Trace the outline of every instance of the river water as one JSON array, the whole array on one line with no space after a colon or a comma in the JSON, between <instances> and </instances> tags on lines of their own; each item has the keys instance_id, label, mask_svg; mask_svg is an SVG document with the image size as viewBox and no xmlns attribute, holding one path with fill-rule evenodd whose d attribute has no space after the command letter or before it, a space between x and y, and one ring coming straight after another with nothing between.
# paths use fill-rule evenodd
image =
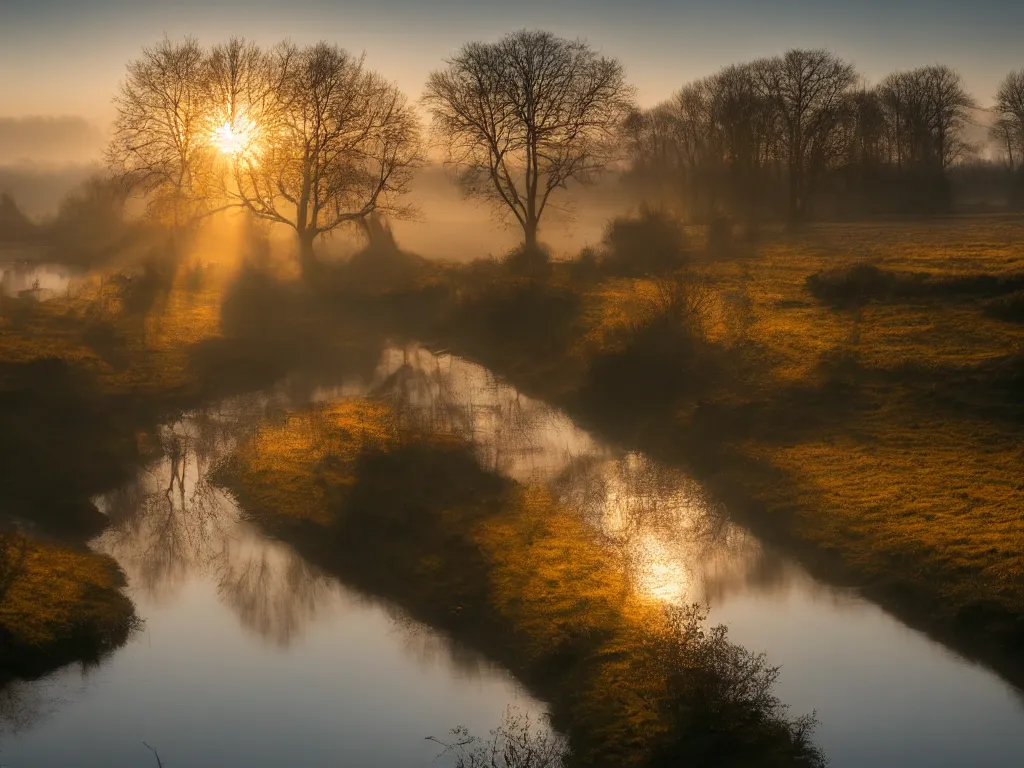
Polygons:
<instances>
[{"instance_id":1,"label":"river water","mask_svg":"<svg viewBox=\"0 0 1024 768\"><path fill-rule=\"evenodd\" d=\"M424 739L461 724L482 735L498 724L509 704L542 719L543 708L507 674L386 604L362 597L246 523L232 499L206 481L206 471L256 425L291 408L366 394L389 399L402 418L423 427L456 430L474 441L480 463L523 482L542 483L596 527L623 554L635 585L658 601L709 603L712 622L729 625L731 639L782 666L778 694L796 713L818 712L817 739L835 766L1004 766L1021 764L1024 753L1024 700L990 671L969 663L854 594L816 582L795 563L735 525L684 474L637 453L619 450L576 427L565 414L520 394L481 367L450 355L414 347L386 349L372 378L316 387L283 385L188 414L162 428L163 457L128 485L97 500L112 524L93 546L116 557L129 577L129 592L146 624L137 637L96 669L67 668L43 681L19 684L0 694L0 766L121 766L156 765L144 742L156 748L166 766L439 766L437 744Z\"/></svg>"}]
</instances>

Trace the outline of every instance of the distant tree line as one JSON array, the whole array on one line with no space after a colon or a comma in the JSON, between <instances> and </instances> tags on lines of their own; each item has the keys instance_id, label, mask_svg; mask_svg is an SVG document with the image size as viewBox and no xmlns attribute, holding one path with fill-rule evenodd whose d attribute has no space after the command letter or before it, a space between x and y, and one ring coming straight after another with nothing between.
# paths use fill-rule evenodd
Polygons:
<instances>
[{"instance_id":1,"label":"distant tree line","mask_svg":"<svg viewBox=\"0 0 1024 768\"><path fill-rule=\"evenodd\" d=\"M979 107L955 71L940 64L894 73L869 88L850 63L825 50L798 50L725 69L688 85L652 109L638 109L621 63L578 41L562 39L546 32L521 30L491 42L469 42L428 77L421 103L432 120L433 138L466 195L490 201L496 213L523 230L524 252L545 259L538 237L545 213L562 205L570 185L592 183L602 172L621 171L647 194L672 203L693 221L740 221L755 229L761 222L949 211L955 184L980 198L996 190L1009 203L1024 204L1024 70L1007 75L997 92L986 160L968 139ZM415 110L398 88L366 67L364 60L324 41L304 48L287 42L266 49L238 38L207 48L188 38L178 43L165 39L130 62L115 103L117 114L107 159L112 173L108 190L97 184L66 204L61 216L78 221L96 207L117 213L129 191L144 198L151 218L177 231L220 209L236 208L293 230L305 266L313 266L315 240L346 225L364 226L376 213L399 217L414 212L404 201L414 170L424 161L424 141Z\"/></svg>"},{"instance_id":2,"label":"distant tree line","mask_svg":"<svg viewBox=\"0 0 1024 768\"><path fill-rule=\"evenodd\" d=\"M633 111L627 124L632 179L676 198L690 217L704 221L724 217L751 223L780 219L798 223L806 218L948 211L952 203L951 178L961 172L976 184L1002 185L1015 203L1024 200L1024 71L1009 74L999 89L991 131L993 158L984 164L965 136L979 106L955 71L939 64L891 74L873 87L867 87L852 65L825 50L792 50L783 55L725 68L717 74L683 86L672 98L650 109Z\"/></svg>"}]
</instances>

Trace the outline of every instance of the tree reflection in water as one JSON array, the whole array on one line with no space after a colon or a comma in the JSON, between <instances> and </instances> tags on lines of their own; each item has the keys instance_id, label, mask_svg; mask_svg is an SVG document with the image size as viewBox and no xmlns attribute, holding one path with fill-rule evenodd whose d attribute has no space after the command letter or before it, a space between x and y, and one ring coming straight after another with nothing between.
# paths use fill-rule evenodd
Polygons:
<instances>
[{"instance_id":1,"label":"tree reflection in water","mask_svg":"<svg viewBox=\"0 0 1024 768\"><path fill-rule=\"evenodd\" d=\"M160 602L173 598L190 579L213 578L222 601L230 607L243 626L277 645L288 646L315 617L320 606L337 594L339 586L285 545L266 538L246 523L233 499L209 482L209 471L255 426L283 410L285 396L277 392L247 396L185 414L164 426L158 435L163 457L137 476L134 481L96 500L112 521L110 528L96 543L97 548L115 557L126 571L133 588Z\"/></svg>"},{"instance_id":2,"label":"tree reflection in water","mask_svg":"<svg viewBox=\"0 0 1024 768\"><path fill-rule=\"evenodd\" d=\"M708 499L700 487L684 471L661 464L640 453L616 450L576 427L566 415L540 401L526 397L482 367L452 356L413 346L384 352L372 393L389 401L403 428L453 434L472 442L482 465L521 482L546 485L564 505L578 510L622 556L638 589L669 603L718 602L732 593L751 590L785 591L797 575L797 568L730 521L726 509Z\"/></svg>"},{"instance_id":3,"label":"tree reflection in water","mask_svg":"<svg viewBox=\"0 0 1024 768\"><path fill-rule=\"evenodd\" d=\"M731 522L723 509L707 502L698 486L683 472L660 464L640 454L619 452L576 427L565 414L506 385L486 369L450 355L434 354L415 345L385 349L370 383L335 388L285 382L271 391L238 397L176 417L157 433L163 457L126 485L96 500L113 523L96 545L122 563L133 588L160 602L172 598L191 578L213 578L221 598L245 627L277 645L287 646L309 625L326 602L335 600L342 588L286 546L252 529L233 500L207 478L212 468L261 423L280 420L288 410L320 401L365 395L388 401L402 429L454 435L472 442L481 465L523 483L546 485L561 503L576 509L621 553L637 586L655 598L671 602L715 602L740 589L785 590L794 569ZM412 648L423 641L397 618ZM420 651L436 657L425 645Z\"/></svg>"},{"instance_id":4,"label":"tree reflection in water","mask_svg":"<svg viewBox=\"0 0 1024 768\"><path fill-rule=\"evenodd\" d=\"M28 681L14 679L7 682L0 688L0 746L5 739L35 726L58 711L72 699L82 694L87 689L90 665L76 664L40 679Z\"/></svg>"}]
</instances>

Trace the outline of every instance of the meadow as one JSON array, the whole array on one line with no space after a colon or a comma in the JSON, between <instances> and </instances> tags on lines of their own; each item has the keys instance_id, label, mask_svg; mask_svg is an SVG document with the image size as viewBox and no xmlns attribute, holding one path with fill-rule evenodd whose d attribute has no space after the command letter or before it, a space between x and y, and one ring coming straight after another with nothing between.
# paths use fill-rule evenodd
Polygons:
<instances>
[{"instance_id":1,"label":"meadow","mask_svg":"<svg viewBox=\"0 0 1024 768\"><path fill-rule=\"evenodd\" d=\"M763 241L710 248L702 230L688 231L690 256L676 277L612 277L598 271L581 280L579 264L558 265L543 286L485 279L461 269L461 303L439 338L501 372L526 391L559 402L582 421L667 458L684 462L760 534L796 552L812 570L857 587L914 624L986 657L1019 680L1018 652L1024 647L1022 476L1024 358L1020 284L1024 271L1024 222L1019 217L990 216L813 225L797 235L764 232ZM510 322L517 315L530 318L533 335Z\"/></svg>"}]
</instances>

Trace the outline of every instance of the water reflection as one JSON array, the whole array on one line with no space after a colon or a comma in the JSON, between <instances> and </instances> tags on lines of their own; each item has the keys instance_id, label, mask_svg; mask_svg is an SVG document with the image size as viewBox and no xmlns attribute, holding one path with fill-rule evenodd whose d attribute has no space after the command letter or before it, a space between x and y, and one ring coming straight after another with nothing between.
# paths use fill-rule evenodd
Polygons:
<instances>
[{"instance_id":1,"label":"water reflection","mask_svg":"<svg viewBox=\"0 0 1024 768\"><path fill-rule=\"evenodd\" d=\"M589 435L576 427L566 415L540 401L524 396L482 367L448 354L434 354L418 346L385 349L368 394L386 399L392 407L402 427L433 432L452 432L474 444L480 465L522 482L545 482L555 476L577 456L603 451Z\"/></svg>"},{"instance_id":2,"label":"water reflection","mask_svg":"<svg viewBox=\"0 0 1024 768\"><path fill-rule=\"evenodd\" d=\"M39 300L43 300L68 293L72 285L73 275L67 268L58 265L15 262L4 264L0 263L0 294L13 297L30 296Z\"/></svg>"},{"instance_id":3,"label":"water reflection","mask_svg":"<svg viewBox=\"0 0 1024 768\"><path fill-rule=\"evenodd\" d=\"M290 401L285 388L264 394L242 397L183 415L162 427L157 436L162 457L130 483L97 499L97 504L111 519L111 526L94 545L119 560L135 590L143 592L159 603L174 600L184 584L199 577L214 580L219 596L243 626L278 646L288 646L315 618L321 605L335 597L338 585L283 544L270 540L247 524L233 499L210 482L210 470L256 425L280 412Z\"/></svg>"},{"instance_id":4,"label":"water reflection","mask_svg":"<svg viewBox=\"0 0 1024 768\"><path fill-rule=\"evenodd\" d=\"M699 485L683 472L635 452L622 451L601 443L575 425L566 415L544 403L525 396L482 367L453 356L414 346L385 350L370 392L389 401L404 428L454 433L471 442L482 465L521 482L547 484L560 502L578 511L620 552L639 591L666 602L718 602L734 592L757 590L768 592L785 591L800 572L787 559L765 547L744 529L731 523L723 507L709 502Z\"/></svg>"},{"instance_id":5,"label":"water reflection","mask_svg":"<svg viewBox=\"0 0 1024 768\"><path fill-rule=\"evenodd\" d=\"M288 409L365 394L388 400L404 428L450 433L471 441L481 464L518 481L545 485L560 503L580 513L628 565L633 584L656 601L711 603L713 621L729 622L735 640L785 666L779 694L798 711L820 711L821 741L836 765L1004 765L1024 747L1020 704L999 680L910 631L872 605L813 581L797 566L738 527L681 471L599 442L558 411L519 393L478 365L413 346L386 349L368 380L297 376L270 391L233 399L170 419L154 437L161 457L130 483L98 500L113 524L95 545L119 560L148 620L153 649L134 643L110 660L108 690L91 692L59 716L39 723L75 696L76 682L20 684L6 688L0 701L0 734L13 739L3 758L48 756L44 764L137 765L150 757L133 752L118 761L106 747L94 762L62 759L86 734L103 733L111 743L129 733L157 743L181 765L224 765L244 755L246 765L287 765L294 756L294 733L313 733L305 747L318 751L308 764L421 765L422 737L467 720L455 701L481 712L476 731L493 727L515 689L480 657L388 606L372 606L246 522L234 501L209 482L209 471L260 423L279 421ZM398 763L388 751L397 732L408 733L410 762ZM260 641L249 645L231 632L238 626ZM300 691L281 705L280 691Z\"/></svg>"}]
</instances>

